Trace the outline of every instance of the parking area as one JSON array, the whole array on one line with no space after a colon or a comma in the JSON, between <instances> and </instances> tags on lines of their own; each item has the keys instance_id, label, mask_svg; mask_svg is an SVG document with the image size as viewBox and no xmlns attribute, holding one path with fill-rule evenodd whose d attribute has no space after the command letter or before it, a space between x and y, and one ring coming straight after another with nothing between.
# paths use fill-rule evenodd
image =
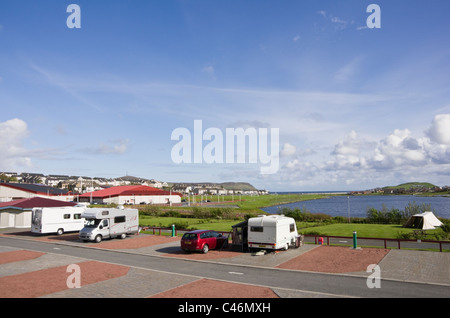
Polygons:
<instances>
[{"instance_id":1,"label":"parking area","mask_svg":"<svg viewBox=\"0 0 450 318\"><path fill-rule=\"evenodd\" d=\"M186 290L209 290L208 294L197 293L188 297L211 297L211 291L227 289L233 290L233 294L226 297L250 298L291 297L329 297L333 295L328 295L239 284L187 276L103 263L79 258L0 247L0 285L4 287L1 297L160 297L180 298L186 297ZM267 267L288 270L295 270L342 274L347 275L368 276L366 269L369 264L378 264L382 271L382 278L396 279L450 285L450 253L425 252L371 248L353 249L347 247L327 246L308 244L296 249L290 249L286 251L272 252L257 256L251 253L236 252L229 249L211 250L206 254L198 253L187 253L181 250L179 237L164 236L143 234L131 236L123 240L118 239L106 240L100 243L82 243L76 234L52 235L36 235L26 231L0 233L4 236L82 246L88 248L110 249L127 252L170 258L181 258L204 262L216 262L249 266ZM69 289L67 285L68 272L66 267L71 264L78 264L83 272L83 281L81 288ZM93 276L85 277L88 272ZM203 288L189 289L198 286Z\"/></svg>"}]
</instances>

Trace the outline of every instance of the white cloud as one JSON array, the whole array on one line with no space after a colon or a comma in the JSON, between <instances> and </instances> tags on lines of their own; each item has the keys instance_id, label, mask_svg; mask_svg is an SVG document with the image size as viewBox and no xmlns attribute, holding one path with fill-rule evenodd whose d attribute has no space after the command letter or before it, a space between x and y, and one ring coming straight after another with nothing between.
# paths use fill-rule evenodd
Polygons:
<instances>
[{"instance_id":1,"label":"white cloud","mask_svg":"<svg viewBox=\"0 0 450 318\"><path fill-rule=\"evenodd\" d=\"M296 152L296 148L295 146L288 143L285 143L282 150L281 150L280 154L282 157L286 157L293 156Z\"/></svg>"},{"instance_id":2,"label":"white cloud","mask_svg":"<svg viewBox=\"0 0 450 318\"><path fill-rule=\"evenodd\" d=\"M289 160L283 164L277 177L279 184L287 183L293 186L322 189L336 189L340 187L358 188L370 184L374 187L403 181L426 180L432 182L446 184L445 176L450 174L450 146L448 138L450 115L446 114L436 115L425 136L414 136L409 129L396 129L383 138L372 142L353 130L335 144L328 157L323 155L306 158L299 157L300 150L296 150L296 157ZM292 153L292 149L287 142L282 151Z\"/></svg>"},{"instance_id":3,"label":"white cloud","mask_svg":"<svg viewBox=\"0 0 450 318\"><path fill-rule=\"evenodd\" d=\"M114 140L109 143L110 144L101 143L95 148L87 148L83 150L85 151L92 154L106 155L115 154L124 154L128 149L128 144L129 140L127 139L117 139L119 140Z\"/></svg>"},{"instance_id":4,"label":"white cloud","mask_svg":"<svg viewBox=\"0 0 450 318\"><path fill-rule=\"evenodd\" d=\"M432 124L430 128L427 132L428 137L434 142L444 145L450 146L450 114L439 114L434 117Z\"/></svg>"},{"instance_id":5,"label":"white cloud","mask_svg":"<svg viewBox=\"0 0 450 318\"><path fill-rule=\"evenodd\" d=\"M419 140L411 137L411 132L407 129L402 130L398 129L379 142L380 143L375 150L373 155L370 159L371 164L376 168L385 168L389 169L401 166L411 165L416 166L426 164L427 156L423 148L420 144L423 144L423 140Z\"/></svg>"},{"instance_id":6,"label":"white cloud","mask_svg":"<svg viewBox=\"0 0 450 318\"><path fill-rule=\"evenodd\" d=\"M28 137L29 133L27 125L23 120L16 118L0 123L0 166L5 170L12 170L21 167L25 167L27 168L32 166L31 159L28 154L28 151L24 148L23 143L24 139Z\"/></svg>"}]
</instances>

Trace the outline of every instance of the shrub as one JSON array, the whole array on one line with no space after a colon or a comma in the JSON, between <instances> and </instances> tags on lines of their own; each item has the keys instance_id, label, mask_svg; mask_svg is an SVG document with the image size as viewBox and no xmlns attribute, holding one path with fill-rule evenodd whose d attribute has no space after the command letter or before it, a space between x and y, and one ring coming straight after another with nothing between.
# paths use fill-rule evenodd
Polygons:
<instances>
[{"instance_id":1,"label":"shrub","mask_svg":"<svg viewBox=\"0 0 450 318\"><path fill-rule=\"evenodd\" d=\"M184 229L189 229L189 223L187 222L177 222L173 223L175 225L175 229L181 229L186 230Z\"/></svg>"},{"instance_id":2,"label":"shrub","mask_svg":"<svg viewBox=\"0 0 450 318\"><path fill-rule=\"evenodd\" d=\"M398 232L396 236L397 239L411 239L412 237L412 233L410 232Z\"/></svg>"},{"instance_id":3,"label":"shrub","mask_svg":"<svg viewBox=\"0 0 450 318\"><path fill-rule=\"evenodd\" d=\"M156 206L150 206L152 205L144 207L143 208L139 208L139 213L143 215L154 216L159 216L161 213L160 208Z\"/></svg>"},{"instance_id":4,"label":"shrub","mask_svg":"<svg viewBox=\"0 0 450 318\"><path fill-rule=\"evenodd\" d=\"M165 212L163 216L168 217L178 217L176 218L182 217L181 213L177 211L171 210L166 212Z\"/></svg>"}]
</instances>

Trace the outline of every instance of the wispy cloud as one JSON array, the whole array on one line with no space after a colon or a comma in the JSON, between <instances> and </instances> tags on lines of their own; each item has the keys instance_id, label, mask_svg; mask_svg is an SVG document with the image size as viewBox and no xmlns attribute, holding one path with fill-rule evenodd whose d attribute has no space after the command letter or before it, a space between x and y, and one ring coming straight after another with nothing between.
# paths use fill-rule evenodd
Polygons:
<instances>
[{"instance_id":1,"label":"wispy cloud","mask_svg":"<svg viewBox=\"0 0 450 318\"><path fill-rule=\"evenodd\" d=\"M321 15L325 20L333 24L335 29L336 30L344 30L350 23L351 25L351 21L348 21L329 13L324 10L319 10L321 11L317 11L317 14Z\"/></svg>"},{"instance_id":2,"label":"wispy cloud","mask_svg":"<svg viewBox=\"0 0 450 318\"><path fill-rule=\"evenodd\" d=\"M126 153L128 149L129 140L127 139L119 139L117 140L113 140L107 143L103 142L101 142L98 146L94 147L90 147L82 149L83 153L87 154L102 155L120 155Z\"/></svg>"}]
</instances>

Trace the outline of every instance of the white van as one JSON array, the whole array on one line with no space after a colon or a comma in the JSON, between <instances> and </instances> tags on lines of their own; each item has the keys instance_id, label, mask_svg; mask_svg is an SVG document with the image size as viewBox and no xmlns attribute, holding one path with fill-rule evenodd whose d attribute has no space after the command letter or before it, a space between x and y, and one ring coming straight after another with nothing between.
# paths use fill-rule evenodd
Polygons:
<instances>
[{"instance_id":1,"label":"white van","mask_svg":"<svg viewBox=\"0 0 450 318\"><path fill-rule=\"evenodd\" d=\"M270 249L275 250L284 249L286 250L290 247L299 247L299 236L297 231L296 224L294 219L283 215L260 215L260 216L248 219L248 245L249 249Z\"/></svg>"},{"instance_id":2,"label":"white van","mask_svg":"<svg viewBox=\"0 0 450 318\"><path fill-rule=\"evenodd\" d=\"M84 227L84 219L82 215L86 208L82 206L76 206L72 207L60 207L38 208L32 208L31 232L44 234L53 233L60 235L66 232L79 231Z\"/></svg>"},{"instance_id":3,"label":"white van","mask_svg":"<svg viewBox=\"0 0 450 318\"><path fill-rule=\"evenodd\" d=\"M134 234L139 232L139 214L137 209L101 208L87 208L81 216L86 219L85 227L80 231L79 238L84 241L94 241L98 243L107 238L112 238L119 237L123 239L129 234Z\"/></svg>"}]
</instances>

